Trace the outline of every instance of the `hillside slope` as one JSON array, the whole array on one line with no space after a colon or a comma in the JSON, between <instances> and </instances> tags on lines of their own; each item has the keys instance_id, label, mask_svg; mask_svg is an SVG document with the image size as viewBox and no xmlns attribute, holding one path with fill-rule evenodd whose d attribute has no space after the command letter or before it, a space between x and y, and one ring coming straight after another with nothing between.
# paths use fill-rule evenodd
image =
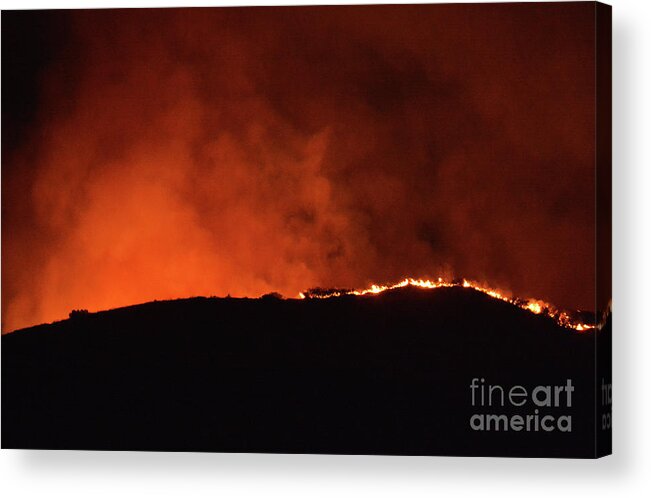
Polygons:
<instances>
[{"instance_id":1,"label":"hillside slope","mask_svg":"<svg viewBox=\"0 0 651 498\"><path fill-rule=\"evenodd\" d=\"M402 288L377 295L304 300L204 298L157 302L75 317L69 320L18 331L2 337L2 444L3 448L32 448L203 451L554 456L592 456L594 433L594 334L600 332L579 333L562 328L549 318L533 314L468 288L429 289ZM475 376L493 384L513 385L562 384L571 378L576 388L572 412L575 422L571 433L476 432L469 429L471 407L469 385Z\"/></svg>"}]
</instances>

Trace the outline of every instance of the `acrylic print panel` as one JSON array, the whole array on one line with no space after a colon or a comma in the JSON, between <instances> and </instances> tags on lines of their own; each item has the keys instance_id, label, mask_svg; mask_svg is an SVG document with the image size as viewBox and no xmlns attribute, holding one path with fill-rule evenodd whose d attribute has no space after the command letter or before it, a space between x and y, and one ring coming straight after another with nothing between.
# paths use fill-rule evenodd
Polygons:
<instances>
[{"instance_id":1,"label":"acrylic print panel","mask_svg":"<svg viewBox=\"0 0 651 498\"><path fill-rule=\"evenodd\" d=\"M7 448L510 456L593 457L610 452L610 7L590 2L557 3L32 11L2 12L2 445Z\"/></svg>"}]
</instances>

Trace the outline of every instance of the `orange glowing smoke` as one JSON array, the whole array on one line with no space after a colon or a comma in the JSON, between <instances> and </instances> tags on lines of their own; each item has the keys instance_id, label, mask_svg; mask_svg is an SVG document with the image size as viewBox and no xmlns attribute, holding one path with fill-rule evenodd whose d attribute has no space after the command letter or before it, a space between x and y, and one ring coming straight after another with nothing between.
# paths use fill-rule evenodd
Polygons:
<instances>
[{"instance_id":1,"label":"orange glowing smoke","mask_svg":"<svg viewBox=\"0 0 651 498\"><path fill-rule=\"evenodd\" d=\"M3 82L12 81L3 111L2 172L2 331L66 318L72 309L102 310L150 301L205 295L257 296L274 291L289 296L316 285L361 287L369 280L391 282L408 275L463 275L511 288L515 295L536 295L567 309L594 309L595 252L594 113L594 7L578 3L562 7L562 15L541 15L540 6L452 6L88 10L21 13L22 22L3 11L3 54ZM558 313L543 302L528 301L520 306L534 313ZM21 82L32 58L40 60L31 86ZM481 289L491 296L512 301L491 290Z\"/></svg>"},{"instance_id":2,"label":"orange glowing smoke","mask_svg":"<svg viewBox=\"0 0 651 498\"><path fill-rule=\"evenodd\" d=\"M411 286L426 289L434 289L448 287L459 287L470 288L483 293L493 298L507 302L535 314L543 314L555 320L560 326L582 332L594 329L595 325L578 321L572 318L567 312L559 310L552 305L543 301L534 299L522 299L510 297L504 292L484 286L476 282L463 279L460 283L445 280L440 277L436 280L417 279L408 277L395 284L388 284L382 285L372 284L369 288L360 290L337 290L330 292L315 294L300 293L299 297L303 299L308 297L321 299L349 295L361 296L379 294L385 291Z\"/></svg>"}]
</instances>

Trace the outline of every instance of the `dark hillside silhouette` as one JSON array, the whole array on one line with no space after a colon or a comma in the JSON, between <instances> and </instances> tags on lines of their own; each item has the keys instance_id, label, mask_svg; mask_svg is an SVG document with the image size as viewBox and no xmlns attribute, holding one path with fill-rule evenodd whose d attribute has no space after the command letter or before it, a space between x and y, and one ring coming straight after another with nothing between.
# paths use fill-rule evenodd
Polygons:
<instances>
[{"instance_id":1,"label":"dark hillside silhouette","mask_svg":"<svg viewBox=\"0 0 651 498\"><path fill-rule=\"evenodd\" d=\"M483 455L591 457L594 451L594 334L610 334L610 325L601 331L580 333L561 328L550 318L533 314L468 288L443 288L432 291L408 287L372 296L346 296L328 299L282 300L277 295L259 299L199 298L151 303L97 313L74 313L69 320L20 330L2 337L2 446L12 448L200 451ZM575 422L572 433L472 432L467 421L473 412L468 387L473 377L482 377L492 384L564 384L569 377L576 387L572 413Z\"/></svg>"}]
</instances>

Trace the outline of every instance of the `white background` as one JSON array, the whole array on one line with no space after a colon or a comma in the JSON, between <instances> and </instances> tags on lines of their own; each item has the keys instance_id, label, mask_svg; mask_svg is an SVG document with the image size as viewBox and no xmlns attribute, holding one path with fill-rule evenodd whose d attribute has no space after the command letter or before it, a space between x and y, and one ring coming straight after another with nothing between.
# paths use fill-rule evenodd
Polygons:
<instances>
[{"instance_id":1,"label":"white background","mask_svg":"<svg viewBox=\"0 0 651 498\"><path fill-rule=\"evenodd\" d=\"M64 497L111 496L206 496L225 495L298 497L343 495L402 496L485 496L546 497L553 496L651 496L651 304L650 245L651 207L650 175L651 165L651 64L651 3L647 0L613 0L614 99L613 130L614 149L614 407L614 455L597 461L476 458L213 454L167 454L124 452L73 452L0 450L0 493L4 496ZM155 0L105 0L95 1L45 0L0 1L2 8L54 8L207 5L263 5L267 4L346 3L334 1L235 1L231 2ZM378 3L360 0L354 3Z\"/></svg>"}]
</instances>

